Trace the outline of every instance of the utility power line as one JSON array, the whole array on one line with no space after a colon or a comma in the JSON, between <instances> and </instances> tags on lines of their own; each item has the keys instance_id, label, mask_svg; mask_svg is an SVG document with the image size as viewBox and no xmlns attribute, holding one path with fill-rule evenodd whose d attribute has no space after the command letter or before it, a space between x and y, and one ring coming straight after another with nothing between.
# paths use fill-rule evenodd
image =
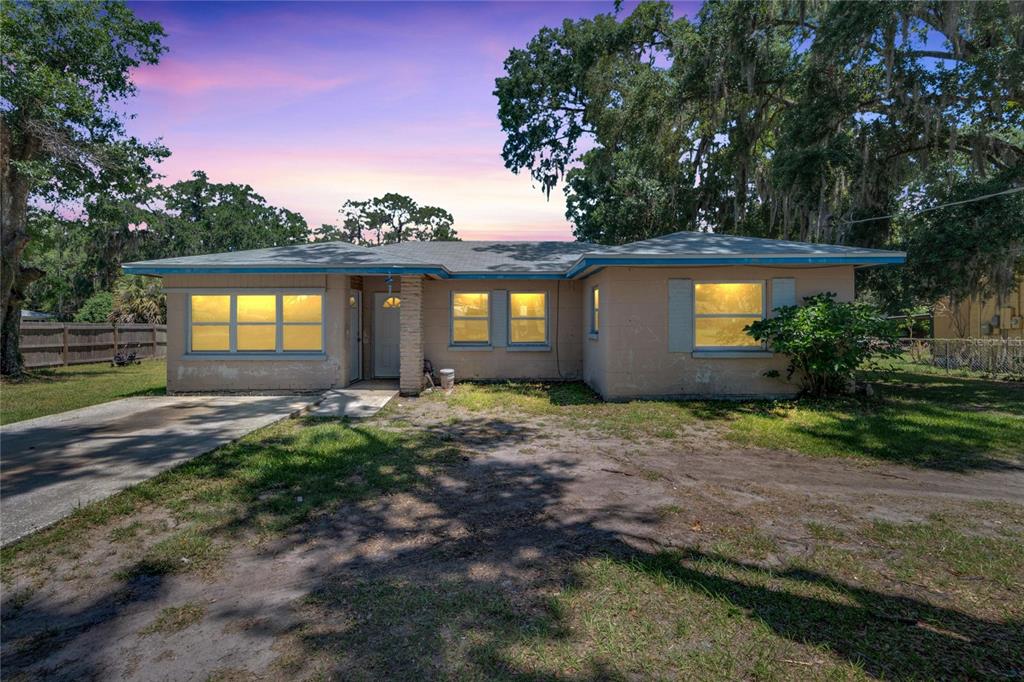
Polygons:
<instances>
[{"instance_id":1,"label":"utility power line","mask_svg":"<svg viewBox=\"0 0 1024 682\"><path fill-rule=\"evenodd\" d=\"M999 196L1011 194L1024 191L1024 187L1017 187L1006 190L981 196L922 209L912 212L906 215L911 216L915 216L923 213L953 206L971 203ZM837 225L840 226L885 219L894 217L901 214L897 213L887 215L841 222Z\"/></svg>"}]
</instances>

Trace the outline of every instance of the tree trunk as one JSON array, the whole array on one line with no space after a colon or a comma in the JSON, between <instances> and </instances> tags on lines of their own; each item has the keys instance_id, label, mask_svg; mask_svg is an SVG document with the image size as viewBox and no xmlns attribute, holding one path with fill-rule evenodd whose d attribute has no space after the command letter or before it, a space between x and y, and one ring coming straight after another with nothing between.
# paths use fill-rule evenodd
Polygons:
<instances>
[{"instance_id":1,"label":"tree trunk","mask_svg":"<svg viewBox=\"0 0 1024 682\"><path fill-rule=\"evenodd\" d=\"M0 118L0 227L0 316L0 374L8 376L21 374L22 360L20 353L20 315L26 287L43 274L39 269L22 267L21 258L29 239L27 231L27 206L31 186L30 179L18 171L10 161L15 160L23 161L32 159L38 149L38 141L29 136L15 146L9 127Z\"/></svg>"}]
</instances>

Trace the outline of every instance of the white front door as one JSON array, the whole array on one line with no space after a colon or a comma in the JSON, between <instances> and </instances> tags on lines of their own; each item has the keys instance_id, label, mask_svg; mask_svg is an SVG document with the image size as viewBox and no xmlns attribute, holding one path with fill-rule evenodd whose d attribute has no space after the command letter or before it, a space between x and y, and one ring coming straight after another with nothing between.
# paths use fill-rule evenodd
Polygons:
<instances>
[{"instance_id":1,"label":"white front door","mask_svg":"<svg viewBox=\"0 0 1024 682\"><path fill-rule=\"evenodd\" d=\"M374 376L378 378L397 378L400 373L400 312L401 298L396 294L390 294L379 292L375 294L374 335L373 341L374 349Z\"/></svg>"},{"instance_id":2,"label":"white front door","mask_svg":"<svg viewBox=\"0 0 1024 682\"><path fill-rule=\"evenodd\" d=\"M349 298L349 320L348 335L349 383L362 379L362 352L361 335L362 331L361 318L362 300L361 291L351 290Z\"/></svg>"}]
</instances>

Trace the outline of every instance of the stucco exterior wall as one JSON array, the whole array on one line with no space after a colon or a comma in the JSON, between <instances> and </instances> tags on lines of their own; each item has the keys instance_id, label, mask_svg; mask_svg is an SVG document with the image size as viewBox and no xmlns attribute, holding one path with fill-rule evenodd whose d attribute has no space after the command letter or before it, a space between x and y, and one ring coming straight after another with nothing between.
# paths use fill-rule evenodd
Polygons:
<instances>
[{"instance_id":1,"label":"stucco exterior wall","mask_svg":"<svg viewBox=\"0 0 1024 682\"><path fill-rule=\"evenodd\" d=\"M1024 280L1021 280L1015 290L999 306L994 298L982 301L974 300L963 303L954 310L949 309L948 304L939 306L934 317L934 337L954 339L962 336L966 338L988 338L992 339L1005 338L1024 339L1024 321L1019 322L1016 327L1012 326L1014 317L1024 317ZM982 324L991 322L997 314L1000 318L998 328L993 327L990 334L982 334ZM954 321L953 314L959 319Z\"/></svg>"},{"instance_id":2,"label":"stucco exterior wall","mask_svg":"<svg viewBox=\"0 0 1024 682\"><path fill-rule=\"evenodd\" d=\"M842 301L854 299L854 270L852 266L815 266L780 268L749 266L708 266L687 268L609 267L582 280L423 280L422 295L423 355L437 368L454 367L458 379L582 379L606 398L786 396L796 393L798 386L785 380L786 357L696 357L691 353L668 352L668 279L689 278L695 281L768 280L785 276L795 278L797 299L824 291L834 291ZM276 390L315 390L347 385L347 333L350 278L343 275L177 275L164 278L168 293L168 391L173 392ZM323 289L325 296L325 350L318 357L206 357L187 353L187 291L197 289L286 289L290 288ZM450 345L451 293L476 291L547 292L550 348L541 350L494 346L484 349L461 348ZM383 276L365 276L356 282L363 290L363 377L373 377L374 292L387 290ZM595 339L590 334L590 293L595 284L601 288L601 325ZM781 372L780 379L762 376L770 368ZM401 296L400 278L396 277L391 290Z\"/></svg>"},{"instance_id":3,"label":"stucco exterior wall","mask_svg":"<svg viewBox=\"0 0 1024 682\"><path fill-rule=\"evenodd\" d=\"M577 281L496 279L492 280L425 280L423 286L423 307L424 355L436 369L447 368L456 369L456 379L580 379L582 369L581 340L581 283ZM524 350L496 347L484 349L455 348L450 345L450 295L454 291L479 292L505 289L509 292L547 292L550 350Z\"/></svg>"},{"instance_id":4,"label":"stucco exterior wall","mask_svg":"<svg viewBox=\"0 0 1024 682\"><path fill-rule=\"evenodd\" d=\"M598 341L593 348L586 342L584 377L588 384L607 399L617 400L644 397L716 397L783 396L796 394L798 386L785 380L787 361L784 356L734 357L696 357L691 353L672 353L668 351L668 279L689 278L695 281L762 280L784 277L795 277L797 302L812 294L828 291L836 293L839 300L850 301L854 296L854 270L852 266L774 268L751 266L706 266L687 268L610 267L584 280L585 287L601 282L601 328ZM780 371L780 378L766 378L763 373L772 369Z\"/></svg>"},{"instance_id":5,"label":"stucco exterior wall","mask_svg":"<svg viewBox=\"0 0 1024 682\"><path fill-rule=\"evenodd\" d=\"M349 279L346 275L172 275L164 278L164 285L167 290L167 366L168 392L317 390L347 385L346 342L347 306ZM187 353L187 313L188 289L222 289L227 293L247 289L284 289L288 288L323 289L325 298L324 326L325 336L324 353L315 358L251 356L246 357L205 356Z\"/></svg>"}]
</instances>

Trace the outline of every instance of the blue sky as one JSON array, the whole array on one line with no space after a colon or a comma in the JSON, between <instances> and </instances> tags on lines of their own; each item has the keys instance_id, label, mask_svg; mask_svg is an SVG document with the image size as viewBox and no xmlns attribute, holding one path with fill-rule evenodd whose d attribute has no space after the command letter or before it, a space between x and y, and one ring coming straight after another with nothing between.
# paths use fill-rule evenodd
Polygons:
<instances>
[{"instance_id":1,"label":"blue sky","mask_svg":"<svg viewBox=\"0 0 1024 682\"><path fill-rule=\"evenodd\" d=\"M502 74L502 62L511 48L524 46L541 27L614 10L612 2L247 3L134 3L138 16L162 22L170 50L158 66L142 68L133 75L140 92L130 106L137 116L130 124L131 132L145 139L160 137L173 153L160 169L169 182L183 178L200 168L216 181L247 183L273 203L299 212L313 225L332 221L345 199L364 199L391 191L408 194L421 203L442 206L453 213L460 236L476 239L571 239L560 191L547 199L526 174L517 176L504 168L500 153L504 138L497 120L494 79ZM678 11L693 13L698 6L680 3Z\"/></svg>"}]
</instances>

